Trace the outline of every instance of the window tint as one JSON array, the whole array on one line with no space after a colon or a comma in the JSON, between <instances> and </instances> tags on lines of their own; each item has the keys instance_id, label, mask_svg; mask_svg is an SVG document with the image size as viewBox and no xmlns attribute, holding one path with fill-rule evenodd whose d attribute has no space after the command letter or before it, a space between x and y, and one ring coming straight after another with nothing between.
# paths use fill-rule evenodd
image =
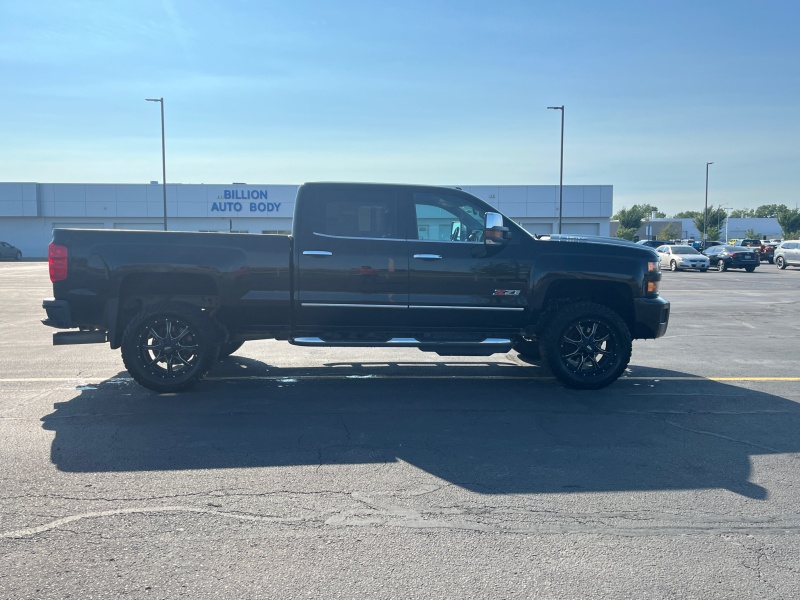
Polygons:
<instances>
[{"instance_id":1,"label":"window tint","mask_svg":"<svg viewBox=\"0 0 800 600\"><path fill-rule=\"evenodd\" d=\"M317 205L315 232L333 236L373 238L398 238L397 208L393 191L342 189L343 190L321 190Z\"/></svg>"},{"instance_id":2,"label":"window tint","mask_svg":"<svg viewBox=\"0 0 800 600\"><path fill-rule=\"evenodd\" d=\"M463 242L483 242L484 227L486 210L482 205L467 198L438 193L414 193L414 201L417 226L417 239L427 240Z\"/></svg>"}]
</instances>

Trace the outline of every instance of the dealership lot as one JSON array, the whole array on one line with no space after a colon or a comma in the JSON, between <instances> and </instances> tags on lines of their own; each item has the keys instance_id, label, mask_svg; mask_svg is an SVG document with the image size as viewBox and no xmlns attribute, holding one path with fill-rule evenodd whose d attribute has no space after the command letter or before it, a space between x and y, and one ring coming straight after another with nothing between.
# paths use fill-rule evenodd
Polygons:
<instances>
[{"instance_id":1,"label":"dealership lot","mask_svg":"<svg viewBox=\"0 0 800 600\"><path fill-rule=\"evenodd\" d=\"M51 294L45 262L0 263L0 598L112 597L408 597L793 597L799 584L800 516L797 501L800 484L800 268L781 271L765 263L753 272L664 272L661 293L672 302L671 323L665 339L635 342L629 373L608 389L584 393L562 388L539 366L527 364L513 354L479 358L444 358L414 350L308 349L271 341L249 342L190 393L160 396L134 384L108 345L51 346L51 330L41 325L41 299Z\"/></svg>"}]
</instances>

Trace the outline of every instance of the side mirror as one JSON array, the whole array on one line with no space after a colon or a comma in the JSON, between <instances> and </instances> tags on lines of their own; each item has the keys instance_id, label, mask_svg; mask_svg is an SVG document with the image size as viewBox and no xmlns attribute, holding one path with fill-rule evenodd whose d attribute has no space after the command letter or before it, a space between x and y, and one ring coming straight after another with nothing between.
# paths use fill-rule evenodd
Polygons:
<instances>
[{"instance_id":1,"label":"side mirror","mask_svg":"<svg viewBox=\"0 0 800 600\"><path fill-rule=\"evenodd\" d=\"M500 213L487 212L485 216L484 241L485 245L502 245L508 242L510 238L510 232L508 228L503 226L503 217Z\"/></svg>"}]
</instances>

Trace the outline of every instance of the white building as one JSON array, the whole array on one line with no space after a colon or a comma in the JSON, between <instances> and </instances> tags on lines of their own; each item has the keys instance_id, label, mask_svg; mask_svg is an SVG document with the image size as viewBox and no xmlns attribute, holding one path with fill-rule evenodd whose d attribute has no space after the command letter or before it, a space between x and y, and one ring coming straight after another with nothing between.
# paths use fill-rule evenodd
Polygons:
<instances>
[{"instance_id":1,"label":"white building","mask_svg":"<svg viewBox=\"0 0 800 600\"><path fill-rule=\"evenodd\" d=\"M0 239L19 247L25 257L46 257L53 228L151 229L163 230L164 200L161 184L72 184L0 183ZM291 229L297 185L250 185L237 183L228 185L182 184L166 184L168 230L257 233L288 233ZM513 219L529 231L540 234L557 232L559 216L559 186L482 186L457 186L482 199ZM614 191L611 185L563 186L562 232L608 236Z\"/></svg>"},{"instance_id":2,"label":"white building","mask_svg":"<svg viewBox=\"0 0 800 600\"><path fill-rule=\"evenodd\" d=\"M730 239L741 239L749 237L747 233L752 230L753 236L760 239L780 239L782 235L782 230L776 218L730 218L718 225L720 230L719 241L726 241ZM703 237L703 232L698 230L694 224L694 219L688 218L660 218L644 220L636 233L642 239L652 239L657 238L664 228L670 227L676 239L693 239L699 242ZM615 235L619 227L619 221L611 221L610 235Z\"/></svg>"}]
</instances>

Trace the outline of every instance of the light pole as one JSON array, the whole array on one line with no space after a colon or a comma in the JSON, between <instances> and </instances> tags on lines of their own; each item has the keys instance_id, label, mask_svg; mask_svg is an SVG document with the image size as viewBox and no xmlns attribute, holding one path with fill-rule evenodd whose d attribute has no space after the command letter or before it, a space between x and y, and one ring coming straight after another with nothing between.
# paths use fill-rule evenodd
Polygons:
<instances>
[{"instance_id":1,"label":"light pole","mask_svg":"<svg viewBox=\"0 0 800 600\"><path fill-rule=\"evenodd\" d=\"M164 231L167 231L167 203L166 180L165 153L165 137L164 114L164 99L162 97L155 99L145 99L147 101L160 103L161 117L162 156L162 176L163 198L163 219Z\"/></svg>"},{"instance_id":2,"label":"light pole","mask_svg":"<svg viewBox=\"0 0 800 600\"><path fill-rule=\"evenodd\" d=\"M708 210L708 183L709 165L714 164L713 162L706 162L706 175L705 198L705 210L703 218L703 248L705 249L707 240Z\"/></svg>"},{"instance_id":3,"label":"light pole","mask_svg":"<svg viewBox=\"0 0 800 600\"><path fill-rule=\"evenodd\" d=\"M733 208L731 207L721 207L726 213L726 222L725 241L726 245L728 242L728 230L729 212L727 212ZM719 230L719 226L718 224L718 228Z\"/></svg>"},{"instance_id":4,"label":"light pole","mask_svg":"<svg viewBox=\"0 0 800 600\"><path fill-rule=\"evenodd\" d=\"M558 229L558 233L562 234L563 193L563 160L564 138L564 105L559 106L549 106L548 109L559 110L561 111L561 145L560 168L559 193L559 206Z\"/></svg>"}]
</instances>

